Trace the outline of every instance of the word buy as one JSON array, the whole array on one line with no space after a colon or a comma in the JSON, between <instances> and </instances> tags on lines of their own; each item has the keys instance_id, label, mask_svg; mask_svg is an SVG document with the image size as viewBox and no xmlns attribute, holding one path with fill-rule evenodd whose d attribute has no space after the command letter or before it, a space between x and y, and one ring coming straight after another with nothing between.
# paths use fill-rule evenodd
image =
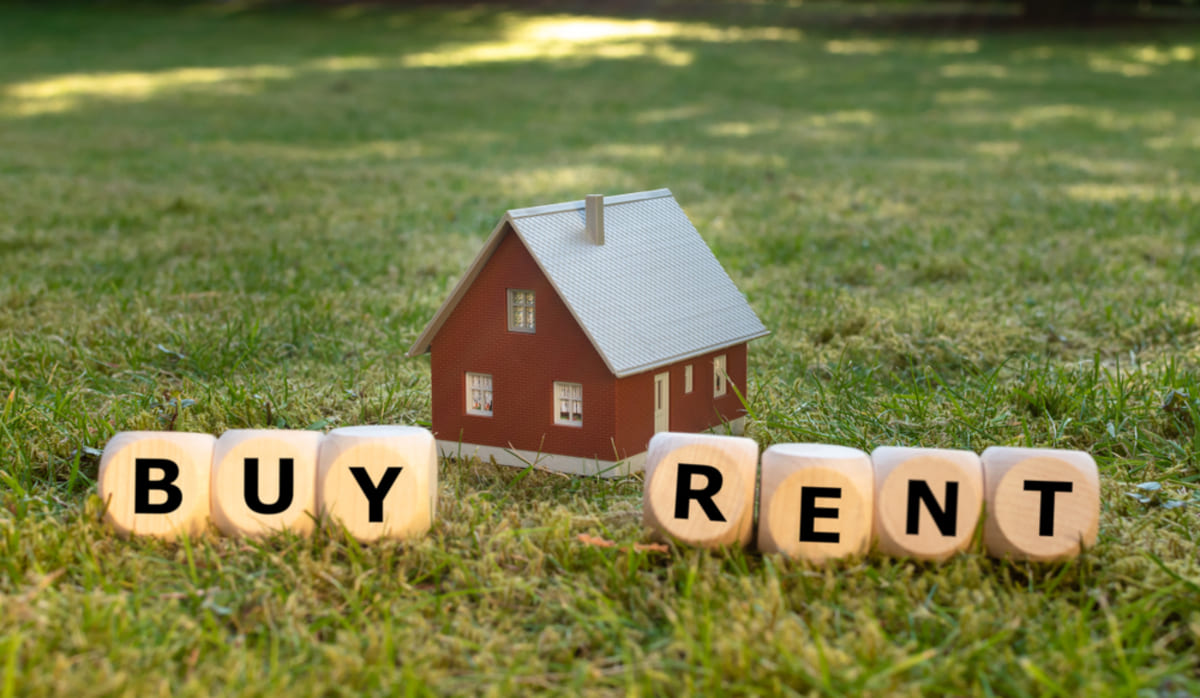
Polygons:
<instances>
[{"instance_id":1,"label":"word buy","mask_svg":"<svg viewBox=\"0 0 1200 698\"><path fill-rule=\"evenodd\" d=\"M643 513L646 525L665 537L695 546L748 545L756 538L759 550L818 562L867 552L873 545L885 554L931 560L943 560L969 547L983 517L983 545L992 556L1044 561L1071 558L1096 542L1099 520L1099 478L1094 460L1084 451L991 447L980 455L964 450L881 447L870 453L838 445L778 443L762 453L760 469L757 444L748 438L662 432L652 438L647 455Z\"/></svg>"},{"instance_id":2,"label":"word buy","mask_svg":"<svg viewBox=\"0 0 1200 698\"><path fill-rule=\"evenodd\" d=\"M168 432L125 432L115 435L103 449L98 482L109 524L122 535L151 535L169 539L204 533L210 520L227 536L252 536L285 529L307 534L314 528L316 511L341 522L352 536L363 542L386 538L410 538L428 532L435 516L437 491L437 454L433 435L423 428L403 426L357 426L336 429L327 434L295 430L230 430L216 438L207 434Z\"/></svg>"}]
</instances>

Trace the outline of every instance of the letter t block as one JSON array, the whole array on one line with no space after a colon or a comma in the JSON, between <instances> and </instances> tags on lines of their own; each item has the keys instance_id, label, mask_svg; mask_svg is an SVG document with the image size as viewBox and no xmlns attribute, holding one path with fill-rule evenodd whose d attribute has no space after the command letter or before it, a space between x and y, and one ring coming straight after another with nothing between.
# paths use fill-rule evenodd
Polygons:
<instances>
[{"instance_id":1,"label":"letter t block","mask_svg":"<svg viewBox=\"0 0 1200 698\"><path fill-rule=\"evenodd\" d=\"M643 514L645 525L658 534L688 545L707 547L749 543L753 533L754 498L757 475L758 444L747 438L701 434L660 432L651 439L647 452Z\"/></svg>"},{"instance_id":2,"label":"letter t block","mask_svg":"<svg viewBox=\"0 0 1200 698\"><path fill-rule=\"evenodd\" d=\"M987 515L984 528L984 541L989 554L998 557L1011 556L1018 559L1046 561L1075 557L1086 547L1093 546L1098 535L1100 499L1098 470L1092 456L1082 451L1004 447L988 447L981 456L984 474Z\"/></svg>"},{"instance_id":3,"label":"letter t block","mask_svg":"<svg viewBox=\"0 0 1200 698\"><path fill-rule=\"evenodd\" d=\"M436 443L431 433L424 428L405 426L355 426L336 429L327 434L320 444L317 473L317 504L320 511L330 519L340 522L355 539L367 543L382 538L409 539L425 534L432 525L436 510L438 481Z\"/></svg>"}]
</instances>

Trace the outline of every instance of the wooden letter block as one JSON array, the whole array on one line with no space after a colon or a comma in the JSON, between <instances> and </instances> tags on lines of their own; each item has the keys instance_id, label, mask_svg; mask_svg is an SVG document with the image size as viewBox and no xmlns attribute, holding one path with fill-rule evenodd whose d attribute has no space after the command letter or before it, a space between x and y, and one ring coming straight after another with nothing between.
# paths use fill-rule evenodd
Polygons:
<instances>
[{"instance_id":1,"label":"wooden letter block","mask_svg":"<svg viewBox=\"0 0 1200 698\"><path fill-rule=\"evenodd\" d=\"M890 555L928 560L943 560L969 547L977 527L983 504L983 475L979 457L972 451L923 448L879 447L872 452L876 498L874 524L875 538L880 551Z\"/></svg>"},{"instance_id":2,"label":"wooden letter block","mask_svg":"<svg viewBox=\"0 0 1200 698\"><path fill-rule=\"evenodd\" d=\"M992 556L1042 561L1071 558L1096 542L1099 523L1100 496L1097 466L1090 455L1082 451L1004 447L990 447L982 453L987 513L984 529L984 543Z\"/></svg>"},{"instance_id":3,"label":"wooden letter block","mask_svg":"<svg viewBox=\"0 0 1200 698\"><path fill-rule=\"evenodd\" d=\"M650 440L646 461L643 517L645 525L658 533L685 544L706 547L749 543L752 535L758 449L756 442L747 438L685 433L660 432Z\"/></svg>"},{"instance_id":4,"label":"wooden letter block","mask_svg":"<svg viewBox=\"0 0 1200 698\"><path fill-rule=\"evenodd\" d=\"M230 430L221 435L216 443L212 469L212 512L214 523L227 536L258 536L285 529L304 534L313 531L315 512L315 490L318 449L322 436L320 432L292 430Z\"/></svg>"},{"instance_id":5,"label":"wooden letter block","mask_svg":"<svg viewBox=\"0 0 1200 698\"><path fill-rule=\"evenodd\" d=\"M804 443L774 444L763 453L758 530L758 547L764 553L782 553L790 557L817 562L866 553L871 539L874 482L870 458L862 450L842 446Z\"/></svg>"},{"instance_id":6,"label":"wooden letter block","mask_svg":"<svg viewBox=\"0 0 1200 698\"><path fill-rule=\"evenodd\" d=\"M438 480L436 444L432 435L427 429L405 426L356 426L336 429L325 436L320 445L317 474L317 505L321 512L332 520L341 522L355 539L364 542L385 538L407 539L422 535L431 527L436 510Z\"/></svg>"},{"instance_id":7,"label":"wooden letter block","mask_svg":"<svg viewBox=\"0 0 1200 698\"><path fill-rule=\"evenodd\" d=\"M121 432L112 437L103 450L98 477L99 496L106 504L105 520L121 535L149 535L171 540L182 534L195 535L205 532L210 512L210 473L216 438L207 434L168 432Z\"/></svg>"}]
</instances>

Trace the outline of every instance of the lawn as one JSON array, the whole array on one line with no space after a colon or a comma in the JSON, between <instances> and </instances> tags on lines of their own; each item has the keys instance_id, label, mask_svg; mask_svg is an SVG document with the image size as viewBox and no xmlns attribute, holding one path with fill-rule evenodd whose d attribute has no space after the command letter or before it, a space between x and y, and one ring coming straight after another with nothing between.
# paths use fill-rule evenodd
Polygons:
<instances>
[{"instance_id":1,"label":"lawn","mask_svg":"<svg viewBox=\"0 0 1200 698\"><path fill-rule=\"evenodd\" d=\"M613 694L1197 695L1200 687L1200 35L1195 24L1112 29L933 34L808 22L802 8L735 5L655 19L464 8L240 11L229 3L173 9L3 6L0 17L0 695L321 695L551 692ZM100 450L114 432L137 429L312 428L374 423L429 423L429 360L403 356L505 209L669 186L773 335L750 346L749 433L763 446L784 441L942 446L1039 445L1090 450L1102 470L1102 520L1098 545L1070 564L1014 564L973 551L938 566L873 555L822 568L742 551L641 551L641 477L601 482L463 461L442 463L439 519L430 536L410 544L358 545L336 531L255 542L210 536L182 544L117 539L100 521L94 483ZM583 544L580 533L615 541L610 549Z\"/></svg>"}]
</instances>

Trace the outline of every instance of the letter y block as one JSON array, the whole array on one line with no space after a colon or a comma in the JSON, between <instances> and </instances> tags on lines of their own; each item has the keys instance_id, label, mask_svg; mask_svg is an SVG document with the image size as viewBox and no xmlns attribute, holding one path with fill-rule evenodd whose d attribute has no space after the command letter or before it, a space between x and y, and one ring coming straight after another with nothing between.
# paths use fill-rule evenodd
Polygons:
<instances>
[{"instance_id":1,"label":"letter y block","mask_svg":"<svg viewBox=\"0 0 1200 698\"><path fill-rule=\"evenodd\" d=\"M644 524L658 534L685 544L703 547L714 547L736 544L746 546L752 538L758 450L756 442L747 438L701 434L662 432L652 437L647 452L643 510Z\"/></svg>"}]
</instances>

